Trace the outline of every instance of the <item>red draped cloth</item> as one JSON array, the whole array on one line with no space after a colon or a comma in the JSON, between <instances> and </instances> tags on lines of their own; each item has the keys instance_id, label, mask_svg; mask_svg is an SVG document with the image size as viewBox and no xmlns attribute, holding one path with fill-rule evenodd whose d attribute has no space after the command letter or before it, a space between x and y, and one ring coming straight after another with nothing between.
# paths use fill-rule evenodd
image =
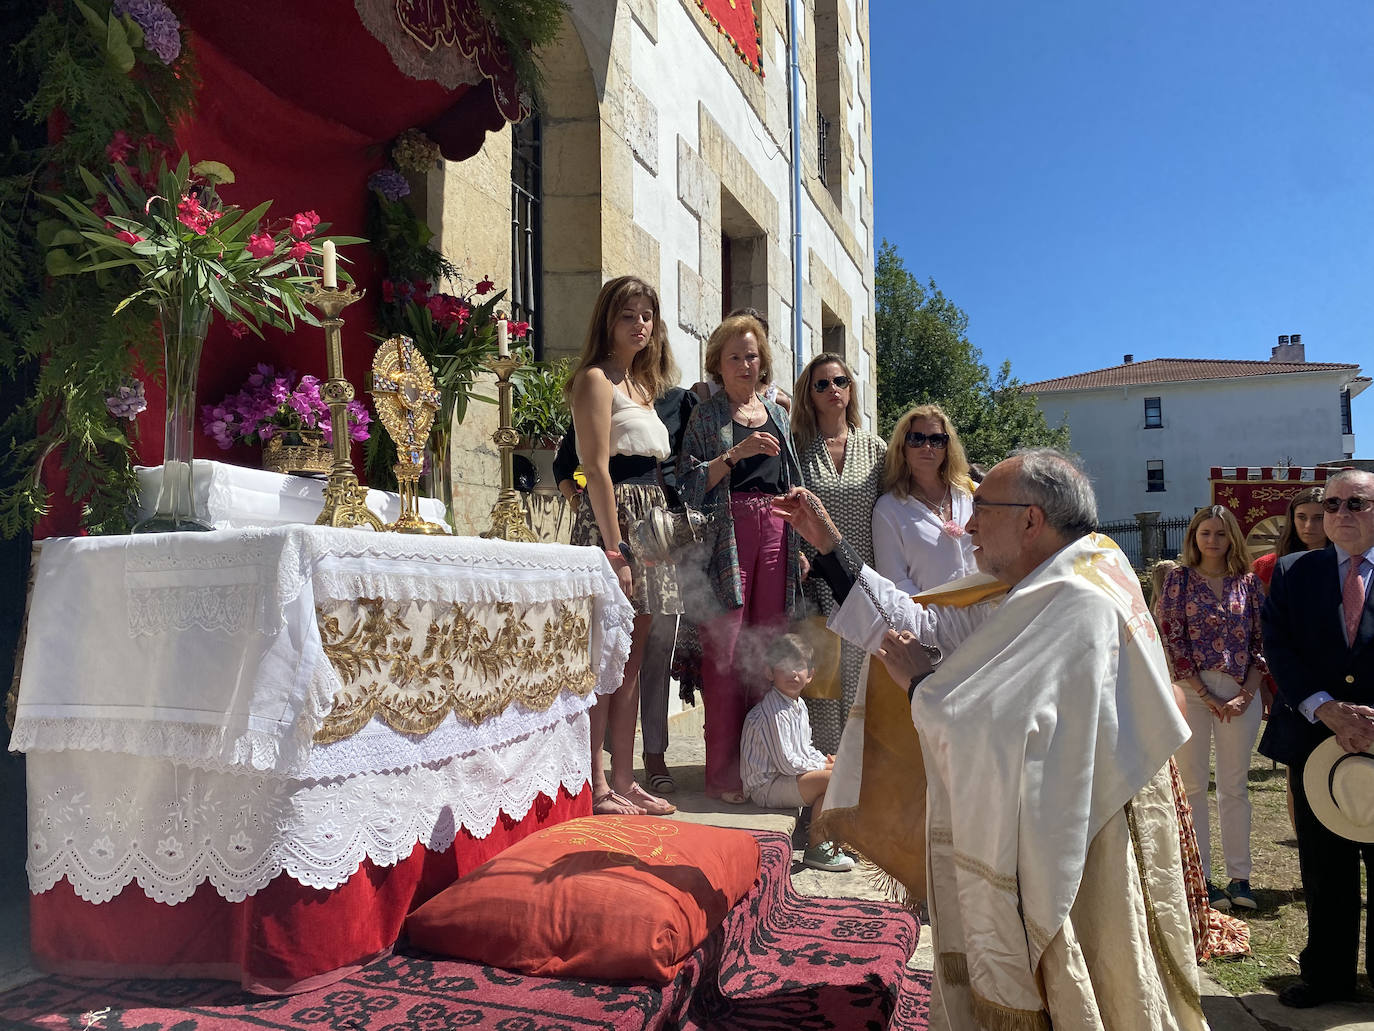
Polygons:
<instances>
[{"instance_id":1,"label":"red draped cloth","mask_svg":"<svg viewBox=\"0 0 1374 1031\"><path fill-rule=\"evenodd\" d=\"M109 902L96 905L79 898L65 879L46 893L31 897L31 952L33 965L52 972L95 977L211 977L240 981L248 990L265 993L304 992L348 975L394 945L406 915L460 877L538 829L591 813L590 785L574 797L561 788L556 801L539 794L529 813L517 821L503 813L490 834L479 840L461 829L452 848L438 853L418 843L409 858L391 867L379 867L367 860L345 884L330 890L306 887L283 873L244 902L230 903L204 882L188 901L172 906L150 900L134 882Z\"/></svg>"}]
</instances>

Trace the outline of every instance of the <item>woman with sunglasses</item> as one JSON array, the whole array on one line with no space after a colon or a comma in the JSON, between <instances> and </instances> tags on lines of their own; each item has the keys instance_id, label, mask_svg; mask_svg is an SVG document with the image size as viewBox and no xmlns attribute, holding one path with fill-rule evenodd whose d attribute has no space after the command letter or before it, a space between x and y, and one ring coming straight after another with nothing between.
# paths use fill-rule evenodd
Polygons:
<instances>
[{"instance_id":1,"label":"woman with sunglasses","mask_svg":"<svg viewBox=\"0 0 1374 1031\"><path fill-rule=\"evenodd\" d=\"M937 404L913 407L897 423L887 449L884 473L884 494L878 500L871 517L875 569L907 594L917 594L977 571L971 538L963 530L973 511L969 465L953 423Z\"/></svg>"},{"instance_id":2,"label":"woman with sunglasses","mask_svg":"<svg viewBox=\"0 0 1374 1031\"><path fill-rule=\"evenodd\" d=\"M1325 533L1322 503L1325 491L1319 486L1312 486L1299 491L1289 502L1285 524L1275 551L1261 557L1254 562L1253 571L1267 589L1272 578L1274 567L1278 559L1288 554L1326 547L1328 540Z\"/></svg>"},{"instance_id":3,"label":"woman with sunglasses","mask_svg":"<svg viewBox=\"0 0 1374 1031\"><path fill-rule=\"evenodd\" d=\"M871 533L872 512L881 492L886 443L881 437L861 428L856 384L843 358L824 352L808 363L795 383L790 423L806 487L819 497L840 531L866 565L874 562ZM834 754L865 667L866 655L860 647L843 642L840 653L840 698L806 698L814 747L826 754ZM825 582L808 580L808 592L827 618L836 607L833 596Z\"/></svg>"},{"instance_id":4,"label":"woman with sunglasses","mask_svg":"<svg viewBox=\"0 0 1374 1031\"><path fill-rule=\"evenodd\" d=\"M1194 818L1201 864L1206 877L1209 902L1214 909L1257 908L1251 887L1249 768L1263 710L1256 698L1264 671L1260 613L1264 590L1251 570L1244 540L1234 515L1222 505L1199 509L1188 526L1179 563L1165 578L1160 607L1160 629L1175 682L1185 686L1186 718L1193 736L1175 753ZM1213 738L1215 742L1215 780L1224 856L1230 882L1224 892L1211 883L1208 793Z\"/></svg>"}]
</instances>

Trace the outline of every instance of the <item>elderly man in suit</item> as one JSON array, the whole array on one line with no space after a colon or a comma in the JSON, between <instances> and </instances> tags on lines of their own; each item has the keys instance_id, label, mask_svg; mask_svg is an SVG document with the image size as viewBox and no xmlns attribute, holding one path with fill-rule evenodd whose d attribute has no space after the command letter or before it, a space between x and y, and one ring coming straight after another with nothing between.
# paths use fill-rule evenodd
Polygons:
<instances>
[{"instance_id":1,"label":"elderly man in suit","mask_svg":"<svg viewBox=\"0 0 1374 1031\"><path fill-rule=\"evenodd\" d=\"M1262 754L1288 766L1308 922L1308 942L1300 957L1301 981L1281 991L1280 1002L1300 1009L1354 996L1361 901L1359 862L1374 876L1374 844L1349 840L1330 831L1314 814L1304 785L1303 766L1315 748L1333 734L1346 753L1369 751L1374 744L1374 605L1369 591L1374 578L1374 472L1344 469L1326 480L1324 527L1331 547L1286 556L1278 562L1262 617L1266 657L1279 694L1259 749ZM1374 972L1372 932L1365 959L1366 972Z\"/></svg>"}]
</instances>

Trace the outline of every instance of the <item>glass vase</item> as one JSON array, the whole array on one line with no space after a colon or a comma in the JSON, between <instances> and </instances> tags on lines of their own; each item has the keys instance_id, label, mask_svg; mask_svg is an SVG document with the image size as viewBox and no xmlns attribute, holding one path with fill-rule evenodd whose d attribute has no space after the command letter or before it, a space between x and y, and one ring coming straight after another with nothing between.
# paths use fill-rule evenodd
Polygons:
<instances>
[{"instance_id":1,"label":"glass vase","mask_svg":"<svg viewBox=\"0 0 1374 1031\"><path fill-rule=\"evenodd\" d=\"M134 525L133 533L213 530L205 514L198 511L193 479L193 440L198 369L211 312L208 302L193 300L159 305L165 360L166 399L164 453L160 486L154 512Z\"/></svg>"},{"instance_id":2,"label":"glass vase","mask_svg":"<svg viewBox=\"0 0 1374 1031\"><path fill-rule=\"evenodd\" d=\"M452 532L457 524L455 517L451 450L453 435L451 427L443 427L436 422L425 446L426 463L428 468L427 483L429 496L440 501L444 508L444 516Z\"/></svg>"}]
</instances>

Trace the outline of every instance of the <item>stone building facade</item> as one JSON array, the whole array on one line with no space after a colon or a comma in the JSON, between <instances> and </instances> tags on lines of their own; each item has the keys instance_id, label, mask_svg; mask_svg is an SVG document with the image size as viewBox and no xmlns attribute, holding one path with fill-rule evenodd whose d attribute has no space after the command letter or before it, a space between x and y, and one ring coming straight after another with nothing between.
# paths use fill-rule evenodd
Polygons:
<instances>
[{"instance_id":1,"label":"stone building facade","mask_svg":"<svg viewBox=\"0 0 1374 1031\"><path fill-rule=\"evenodd\" d=\"M875 416L874 235L868 0L789 0L798 4L801 212L793 214L788 0L754 0L763 76L745 63L695 0L572 0L563 33L540 57L548 83L535 118L490 136L478 156L434 171L414 196L438 232L435 244L474 279L484 275L513 286L518 308L536 327L538 351L546 358L580 354L592 304L603 281L621 274L637 274L657 287L684 385L700 380L706 339L725 311L747 304L767 313L777 381L790 390L798 366L823 349L843 353L861 382L860 400L870 425ZM462 533L482 530L500 478L495 450L490 441L496 407L477 404L458 431L465 450L454 471ZM801 333L794 332L794 233L801 239Z\"/></svg>"}]
</instances>

